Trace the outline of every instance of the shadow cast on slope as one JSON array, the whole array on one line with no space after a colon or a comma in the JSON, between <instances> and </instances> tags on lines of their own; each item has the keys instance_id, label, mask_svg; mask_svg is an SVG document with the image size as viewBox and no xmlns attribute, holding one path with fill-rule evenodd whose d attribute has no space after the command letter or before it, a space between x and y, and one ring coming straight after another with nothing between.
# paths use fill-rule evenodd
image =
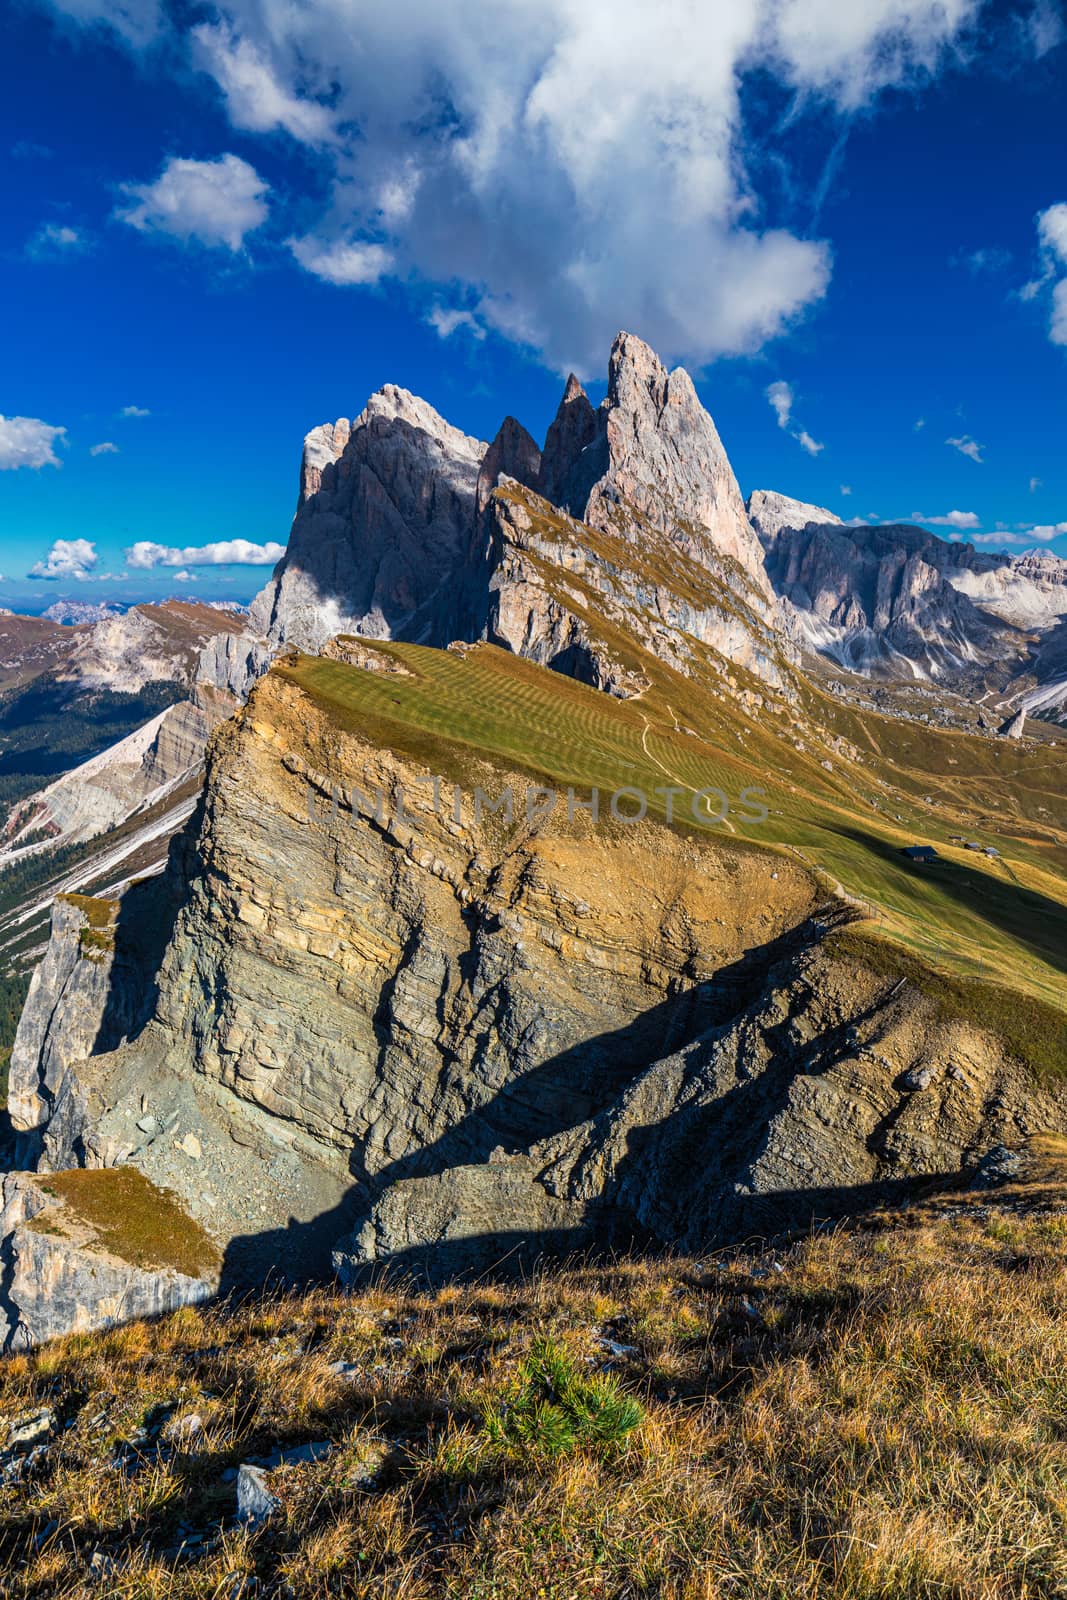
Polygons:
<instances>
[{"instance_id":1,"label":"shadow cast on slope","mask_svg":"<svg viewBox=\"0 0 1067 1600\"><path fill-rule=\"evenodd\" d=\"M1037 958L1060 971L1067 972L1067 908L1055 900L1008 879L999 879L966 863L940 857L929 864L909 868L912 874L922 874L918 881L934 884L939 891L1000 932L1018 941ZM858 828L841 828L834 831L905 874L908 870L899 849L884 839Z\"/></svg>"},{"instance_id":2,"label":"shadow cast on slope","mask_svg":"<svg viewBox=\"0 0 1067 1600\"><path fill-rule=\"evenodd\" d=\"M760 1072L714 1084L715 1055L725 1033L761 1001L772 969L784 967L783 980L797 978L796 960L826 929L815 919L748 953L705 982L676 994L624 1026L560 1052L503 1087L432 1142L370 1173L358 1148L350 1160L354 1185L341 1204L316 1219L234 1239L226 1253L223 1290L245 1289L273 1270L280 1281L314 1281L329 1270L329 1251L344 1235L371 1221L376 1202L397 1185L485 1167L503 1180L500 1228L405 1247L366 1269L370 1277L387 1270L434 1280L526 1271L539 1261L580 1253L691 1249L800 1227L909 1194L930 1180L906 1180L749 1194L740 1182L763 1151L772 1119L786 1107L797 1075L823 1075L853 1051L855 1029L877 1017L880 1002L826 1029L799 1054L790 1031L808 996L795 990L789 1013L762 1029L770 1051L770 1064ZM663 1117L630 1127L611 1164L582 1185L581 1156L574 1170L579 1186L555 1208L558 1222L528 1231L508 1223L508 1195L541 1197L547 1192L525 1158L531 1145L591 1124L593 1146L610 1135L610 1120L619 1101L651 1065L669 1056L680 1065L680 1080Z\"/></svg>"},{"instance_id":3,"label":"shadow cast on slope","mask_svg":"<svg viewBox=\"0 0 1067 1600\"><path fill-rule=\"evenodd\" d=\"M114 957L109 976L108 991L91 1054L104 1054L136 1039L153 1017L158 1002L160 969L180 912L200 871L195 846L202 822L204 798L203 791L191 818L171 840L164 872L132 883L120 898L114 936Z\"/></svg>"}]
</instances>

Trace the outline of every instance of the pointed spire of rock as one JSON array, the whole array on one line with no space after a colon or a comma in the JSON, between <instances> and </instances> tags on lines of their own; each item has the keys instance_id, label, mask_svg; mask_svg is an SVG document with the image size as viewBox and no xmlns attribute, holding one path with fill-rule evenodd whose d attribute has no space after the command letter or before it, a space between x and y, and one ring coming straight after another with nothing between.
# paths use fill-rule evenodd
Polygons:
<instances>
[{"instance_id":1,"label":"pointed spire of rock","mask_svg":"<svg viewBox=\"0 0 1067 1600\"><path fill-rule=\"evenodd\" d=\"M477 481L476 508L478 515L482 512L501 476L508 476L531 488L537 488L541 464L541 453L535 441L523 426L510 414L504 420L496 436L484 456Z\"/></svg>"},{"instance_id":2,"label":"pointed spire of rock","mask_svg":"<svg viewBox=\"0 0 1067 1600\"><path fill-rule=\"evenodd\" d=\"M538 492L551 502L582 515L589 488L603 464L581 470L583 454L597 441L600 431L599 418L578 378L571 372L555 418L549 427L542 456Z\"/></svg>"},{"instance_id":3,"label":"pointed spire of rock","mask_svg":"<svg viewBox=\"0 0 1067 1600\"><path fill-rule=\"evenodd\" d=\"M771 595L760 544L749 522L735 476L712 419L701 404L689 374L681 367L669 372L648 345L632 334L620 331L611 349L607 398L605 402L607 460L605 470L591 490L584 520L607 529L617 524L619 507L625 504L636 510L645 522L669 535L693 559L711 566L719 555L735 559L770 601Z\"/></svg>"}]
</instances>

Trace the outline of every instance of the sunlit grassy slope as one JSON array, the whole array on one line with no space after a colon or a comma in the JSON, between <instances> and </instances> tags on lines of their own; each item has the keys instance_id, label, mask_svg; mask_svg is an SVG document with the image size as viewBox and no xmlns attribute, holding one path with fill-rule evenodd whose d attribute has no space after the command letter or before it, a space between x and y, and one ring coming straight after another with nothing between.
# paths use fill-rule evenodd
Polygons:
<instances>
[{"instance_id":1,"label":"sunlit grassy slope","mask_svg":"<svg viewBox=\"0 0 1067 1600\"><path fill-rule=\"evenodd\" d=\"M683 790L672 801L677 826L706 826L723 842L798 853L831 884L868 903L871 932L902 945L933 969L990 980L1067 1010L1067 750L1048 743L1032 748L927 728L844 709L806 685L799 707L743 706L745 684L735 693L709 675L686 678L641 652L641 666L652 685L640 698L622 702L486 644L444 652L403 643L375 646L404 664L409 675L366 672L329 659L296 658L277 668L348 726L425 764L426 770L463 783L474 756L585 795L633 786L647 792L650 814L665 817L668 784ZM717 787L731 798L727 822L694 821L691 791ZM943 858L930 867L914 867L899 852L915 842L934 844ZM740 794L753 787L763 790L770 815L755 823ZM996 861L949 842L953 833L999 849Z\"/></svg>"}]
</instances>

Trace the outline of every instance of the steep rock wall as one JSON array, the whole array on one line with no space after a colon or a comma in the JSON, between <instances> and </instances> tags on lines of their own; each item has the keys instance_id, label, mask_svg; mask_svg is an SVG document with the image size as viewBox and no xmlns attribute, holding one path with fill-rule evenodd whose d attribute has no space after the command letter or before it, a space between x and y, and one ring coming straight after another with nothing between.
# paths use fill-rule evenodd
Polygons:
<instances>
[{"instance_id":1,"label":"steep rock wall","mask_svg":"<svg viewBox=\"0 0 1067 1600\"><path fill-rule=\"evenodd\" d=\"M951 1172L997 1141L1067 1125L1063 1096L1041 1088L989 1033L943 1016L920 992L828 938L844 912L821 906L807 872L785 857L684 837L657 825L594 827L584 815L516 827L471 805L475 783L496 795L507 778L466 756L460 813L435 809L424 766L380 749L276 671L261 682L244 713L214 735L204 809L183 845L187 894L162 961L153 1020L119 1050L89 1056L75 1071L86 1112L82 1148L89 1164L128 1162L172 1190L225 1250L233 1275L270 1266L295 1273L330 1233L343 1276L386 1261L441 1273L484 1268L512 1253L645 1240L697 1249L755 1226L765 1230L848 1208L926 1174Z\"/></svg>"}]
</instances>

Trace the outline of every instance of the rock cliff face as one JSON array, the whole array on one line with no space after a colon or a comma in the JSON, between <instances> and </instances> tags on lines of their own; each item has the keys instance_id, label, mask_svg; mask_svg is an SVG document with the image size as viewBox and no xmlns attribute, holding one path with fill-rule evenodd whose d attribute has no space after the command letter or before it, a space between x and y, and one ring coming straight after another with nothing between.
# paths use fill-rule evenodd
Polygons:
<instances>
[{"instance_id":1,"label":"rock cliff face","mask_svg":"<svg viewBox=\"0 0 1067 1600\"><path fill-rule=\"evenodd\" d=\"M307 437L301 476L301 497L285 556L252 608L249 624L273 646L292 645L315 652L334 634L352 633L381 638L430 636L433 632L432 606L442 588L466 563L474 522L478 470L488 446L450 426L432 407L403 389L388 385L373 396L350 429L346 422L316 429Z\"/></svg>"},{"instance_id":2,"label":"rock cliff face","mask_svg":"<svg viewBox=\"0 0 1067 1600\"><path fill-rule=\"evenodd\" d=\"M74 1173L50 1180L21 1173L5 1174L0 1183L0 1348L6 1352L34 1346L67 1333L97 1329L138 1318L150 1318L209 1298L218 1290L220 1261L216 1248L169 1197L154 1190L138 1173Z\"/></svg>"},{"instance_id":3,"label":"rock cliff face","mask_svg":"<svg viewBox=\"0 0 1067 1600\"><path fill-rule=\"evenodd\" d=\"M648 346L632 335L620 334L613 345L601 427L604 433L605 471L593 484L582 519L606 531L630 531L633 511L639 520L632 537L647 537L648 528L664 534L692 559L720 571L725 561L735 563L770 601L760 545L749 522L737 482L712 419L700 404L688 373L679 368L669 374Z\"/></svg>"},{"instance_id":4,"label":"rock cliff face","mask_svg":"<svg viewBox=\"0 0 1067 1600\"><path fill-rule=\"evenodd\" d=\"M771 491L752 492L746 504L746 510L753 528L765 548L773 548L781 533L801 532L811 525L842 527L841 519L826 509Z\"/></svg>"},{"instance_id":5,"label":"rock cliff face","mask_svg":"<svg viewBox=\"0 0 1067 1600\"><path fill-rule=\"evenodd\" d=\"M1025 661L1027 638L989 612L979 609L954 581L965 559L965 547L951 544L911 525L847 527L821 509L761 491L750 498L749 507L763 540L768 574L798 635L812 649L851 670L871 675L959 682L986 665Z\"/></svg>"},{"instance_id":6,"label":"rock cliff face","mask_svg":"<svg viewBox=\"0 0 1067 1600\"><path fill-rule=\"evenodd\" d=\"M1047 714L1060 707L1063 664L1055 640L1067 611L1067 561L1037 549L1015 557L981 551L965 543L948 541L911 524L845 527L830 511L768 491L755 491L746 506L765 551L767 572L782 603L785 622L803 644L854 671L886 677L923 678L965 688L981 670L991 685Z\"/></svg>"},{"instance_id":7,"label":"rock cliff face","mask_svg":"<svg viewBox=\"0 0 1067 1600\"><path fill-rule=\"evenodd\" d=\"M422 765L385 750L331 714L277 667L259 684L243 714L214 735L205 804L174 868L188 887L161 964L151 1020L119 1047L70 1061L92 1032L91 1005L61 949L43 970L30 1017L56 1015L82 1115L75 1148L56 1134L54 1160L131 1165L178 1197L224 1252L227 1281L261 1275L266 1263L295 1277L332 1244L344 1276L386 1261L440 1274L487 1267L510 1253L640 1239L695 1249L753 1226L762 1230L883 1193L921 1173L955 1171L968 1156L1028 1131L1064 1127L1066 1109L978 1027L944 1019L919 991L867 964L799 862L692 839L651 823L612 828L554 816L531 825L472 810L473 784L496 794L508 775L468 762L461 812L435 808ZM29 1126L48 1103L51 1030L27 1024L13 1075L16 1119ZM72 937L61 917L56 946Z\"/></svg>"},{"instance_id":8,"label":"rock cliff face","mask_svg":"<svg viewBox=\"0 0 1067 1600\"><path fill-rule=\"evenodd\" d=\"M770 687L790 693L789 646L767 620L761 598L747 589L747 602L732 579L737 571L711 570L676 544L642 543L617 531L605 533L562 512L513 481L498 487L484 519L489 556L488 609L484 637L521 655L625 699L644 691L648 682L627 651L619 649L618 637L630 640L687 676L702 644L720 660L747 669Z\"/></svg>"}]
</instances>

